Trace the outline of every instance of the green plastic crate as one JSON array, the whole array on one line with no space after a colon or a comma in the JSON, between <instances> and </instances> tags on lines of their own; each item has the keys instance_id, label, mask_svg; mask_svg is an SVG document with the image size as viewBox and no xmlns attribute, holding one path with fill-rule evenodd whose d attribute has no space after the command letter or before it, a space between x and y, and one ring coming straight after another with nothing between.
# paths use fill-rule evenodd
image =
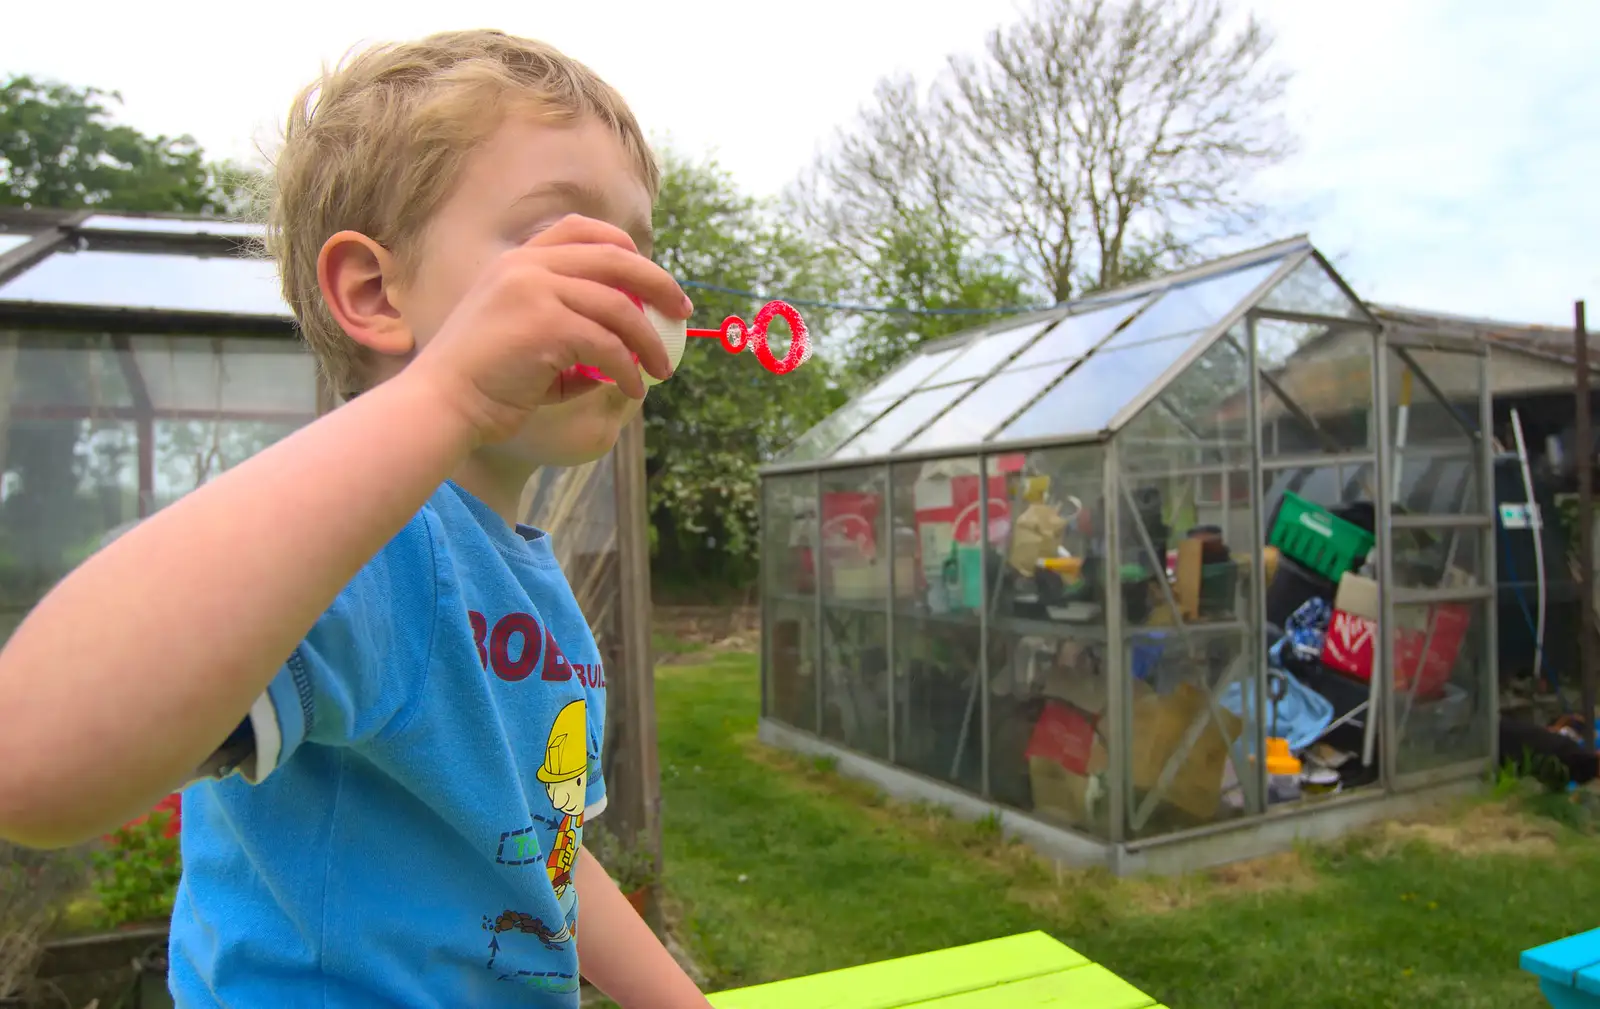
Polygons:
<instances>
[{"instance_id":1,"label":"green plastic crate","mask_svg":"<svg viewBox=\"0 0 1600 1009\"><path fill-rule=\"evenodd\" d=\"M1298 563L1335 582L1371 551L1375 542L1374 536L1363 529L1333 515L1325 509L1290 492L1286 492L1268 542Z\"/></svg>"}]
</instances>

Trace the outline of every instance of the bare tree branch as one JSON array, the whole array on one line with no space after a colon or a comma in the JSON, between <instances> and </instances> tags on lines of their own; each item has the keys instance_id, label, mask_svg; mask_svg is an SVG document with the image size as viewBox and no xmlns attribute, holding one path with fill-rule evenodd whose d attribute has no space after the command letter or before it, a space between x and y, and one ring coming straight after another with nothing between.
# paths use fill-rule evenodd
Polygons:
<instances>
[{"instance_id":1,"label":"bare tree branch","mask_svg":"<svg viewBox=\"0 0 1600 1009\"><path fill-rule=\"evenodd\" d=\"M980 58L954 58L926 92L909 76L882 81L858 121L816 163L797 191L806 221L845 249L849 261L879 278L892 273L886 236L932 222L946 248L970 243L972 254L1011 263L1041 292L1062 300L1183 264L1209 240L1253 226L1258 212L1245 189L1254 171L1285 158L1293 144L1279 109L1288 74L1270 64L1271 34L1253 17L1234 19L1225 0L1039 0L1020 21L989 33Z\"/></svg>"}]
</instances>

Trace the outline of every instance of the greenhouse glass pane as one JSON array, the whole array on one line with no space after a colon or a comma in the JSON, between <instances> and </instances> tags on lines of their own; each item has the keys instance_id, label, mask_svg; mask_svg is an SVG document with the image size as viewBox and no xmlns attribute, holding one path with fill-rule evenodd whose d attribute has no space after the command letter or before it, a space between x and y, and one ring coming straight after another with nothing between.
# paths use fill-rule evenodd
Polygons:
<instances>
[{"instance_id":1,"label":"greenhouse glass pane","mask_svg":"<svg viewBox=\"0 0 1600 1009\"><path fill-rule=\"evenodd\" d=\"M860 458L888 453L969 390L974 383L968 382L916 392L910 396L833 454L835 458Z\"/></svg>"},{"instance_id":2,"label":"greenhouse glass pane","mask_svg":"<svg viewBox=\"0 0 1600 1009\"><path fill-rule=\"evenodd\" d=\"M261 236L264 232L262 225L220 220L147 218L113 215L92 215L80 227L85 230L97 230L152 234L212 235L246 237Z\"/></svg>"},{"instance_id":3,"label":"greenhouse glass pane","mask_svg":"<svg viewBox=\"0 0 1600 1009\"><path fill-rule=\"evenodd\" d=\"M1328 337L1330 330L1326 325L1271 319L1258 319L1255 325L1257 364L1265 372L1275 372L1293 364L1300 364L1295 359L1303 350Z\"/></svg>"},{"instance_id":4,"label":"greenhouse glass pane","mask_svg":"<svg viewBox=\"0 0 1600 1009\"><path fill-rule=\"evenodd\" d=\"M11 251L32 240L33 235L10 233L0 233L0 255Z\"/></svg>"},{"instance_id":5,"label":"greenhouse glass pane","mask_svg":"<svg viewBox=\"0 0 1600 1009\"><path fill-rule=\"evenodd\" d=\"M52 331L46 340L30 336L16 353L16 368L10 390L10 407L15 411L19 408L63 408L70 414L85 412L90 415L132 407L134 402L121 361L106 335Z\"/></svg>"},{"instance_id":6,"label":"greenhouse glass pane","mask_svg":"<svg viewBox=\"0 0 1600 1009\"><path fill-rule=\"evenodd\" d=\"M863 399L898 399L919 386L930 384L930 379L966 348L963 344L928 353L920 353L905 362L861 395Z\"/></svg>"},{"instance_id":7,"label":"greenhouse glass pane","mask_svg":"<svg viewBox=\"0 0 1600 1009\"><path fill-rule=\"evenodd\" d=\"M154 310L220 313L288 318L292 313L282 299L275 265L271 261L225 256L208 257L115 251L75 251L56 253L0 287L0 301Z\"/></svg>"},{"instance_id":8,"label":"greenhouse glass pane","mask_svg":"<svg viewBox=\"0 0 1600 1009\"><path fill-rule=\"evenodd\" d=\"M979 379L986 377L999 365L1029 343L1055 320L1041 320L1007 330L980 336L967 345L948 365L932 377L930 383L946 384L956 381Z\"/></svg>"},{"instance_id":9,"label":"greenhouse glass pane","mask_svg":"<svg viewBox=\"0 0 1600 1009\"><path fill-rule=\"evenodd\" d=\"M777 458L784 462L803 462L820 460L831 454L834 449L853 436L896 402L894 397L874 397L855 400L845 405L804 434Z\"/></svg>"},{"instance_id":10,"label":"greenhouse glass pane","mask_svg":"<svg viewBox=\"0 0 1600 1009\"><path fill-rule=\"evenodd\" d=\"M1192 281L1170 289L1125 328L1106 342L1104 349L1122 348L1198 329L1205 329L1216 323L1277 270L1284 260L1279 258Z\"/></svg>"},{"instance_id":11,"label":"greenhouse glass pane","mask_svg":"<svg viewBox=\"0 0 1600 1009\"><path fill-rule=\"evenodd\" d=\"M312 416L316 415L315 360L299 341L233 338L216 340L161 337L134 337L131 342L133 356L153 406L158 410L207 411L231 411Z\"/></svg>"},{"instance_id":12,"label":"greenhouse glass pane","mask_svg":"<svg viewBox=\"0 0 1600 1009\"><path fill-rule=\"evenodd\" d=\"M1259 302L1259 307L1306 314L1365 320L1365 315L1360 307L1349 298L1315 257L1310 257L1281 282Z\"/></svg>"},{"instance_id":13,"label":"greenhouse glass pane","mask_svg":"<svg viewBox=\"0 0 1600 1009\"><path fill-rule=\"evenodd\" d=\"M972 445L982 441L998 426L1051 385L1069 366L1069 362L1057 362L1032 368L1003 371L991 377L930 425L904 447L908 451Z\"/></svg>"},{"instance_id":14,"label":"greenhouse glass pane","mask_svg":"<svg viewBox=\"0 0 1600 1009\"><path fill-rule=\"evenodd\" d=\"M1077 313L1063 319L1008 365L1008 370L1015 370L1082 357L1125 322L1131 315L1150 300L1148 296Z\"/></svg>"},{"instance_id":15,"label":"greenhouse glass pane","mask_svg":"<svg viewBox=\"0 0 1600 1009\"><path fill-rule=\"evenodd\" d=\"M1120 410L1147 389L1202 335L1195 332L1161 341L1143 344L1118 351L1102 350L1091 355L991 439L1000 442L1103 431Z\"/></svg>"}]
</instances>

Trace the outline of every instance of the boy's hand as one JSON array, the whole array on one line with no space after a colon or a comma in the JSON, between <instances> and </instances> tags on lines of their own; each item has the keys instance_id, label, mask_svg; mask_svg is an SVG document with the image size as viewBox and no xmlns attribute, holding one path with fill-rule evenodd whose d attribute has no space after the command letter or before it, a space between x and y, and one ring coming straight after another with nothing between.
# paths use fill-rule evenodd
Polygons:
<instances>
[{"instance_id":1,"label":"boy's hand","mask_svg":"<svg viewBox=\"0 0 1600 1009\"><path fill-rule=\"evenodd\" d=\"M623 291L627 291L674 319L688 318L693 306L671 275L641 255L626 233L604 222L571 215L492 263L407 370L430 383L486 443L501 440L517 432L531 411L592 390L601 384L576 374L575 366L586 365L612 377L623 393L641 400L647 391L637 366L662 381L672 374L667 354L651 323Z\"/></svg>"}]
</instances>

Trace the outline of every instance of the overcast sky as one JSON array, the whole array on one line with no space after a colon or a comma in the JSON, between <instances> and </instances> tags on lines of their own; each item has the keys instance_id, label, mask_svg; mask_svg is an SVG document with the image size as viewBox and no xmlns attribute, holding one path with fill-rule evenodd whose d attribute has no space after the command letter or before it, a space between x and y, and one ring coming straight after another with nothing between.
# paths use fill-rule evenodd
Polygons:
<instances>
[{"instance_id":1,"label":"overcast sky","mask_svg":"<svg viewBox=\"0 0 1600 1009\"><path fill-rule=\"evenodd\" d=\"M1600 0L1340 0L1258 0L1253 7L1278 34L1277 58L1297 73L1287 109L1301 143L1294 160L1260 181L1259 196L1275 208L1279 232L1306 231L1365 299L1510 320L1568 324L1574 298L1600 298ZM927 76L952 52L977 50L987 29L1015 16L1012 0L808 0L807 4L718 0L541 3L524 0L453 0L447 3L356 3L345 0L278 0L268 5L173 2L110 5L94 10L19 1L8 5L0 41L0 73L29 73L123 92L123 120L149 132L192 133L213 156L246 157L274 131L291 97L320 67L362 40L410 38L439 29L488 26L546 39L591 65L626 94L647 129L689 153L713 153L751 192L774 193L791 180L835 127L850 120L879 77L905 69Z\"/></svg>"}]
</instances>

